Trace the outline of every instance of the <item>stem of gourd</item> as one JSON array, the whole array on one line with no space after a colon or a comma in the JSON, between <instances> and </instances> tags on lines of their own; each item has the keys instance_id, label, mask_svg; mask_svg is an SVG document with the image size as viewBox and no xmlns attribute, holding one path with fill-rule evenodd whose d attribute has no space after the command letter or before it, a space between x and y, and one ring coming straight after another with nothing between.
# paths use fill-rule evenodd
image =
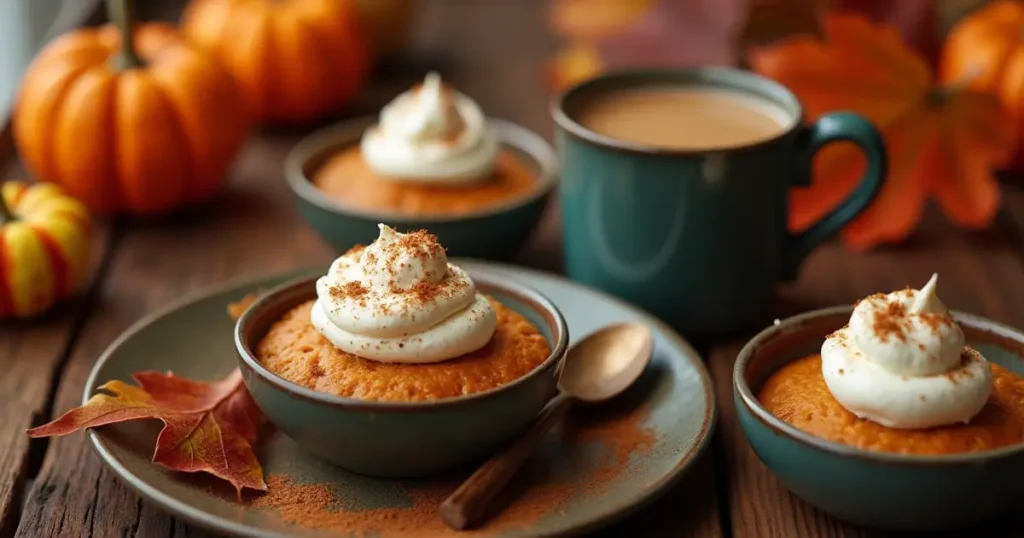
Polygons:
<instances>
[{"instance_id":1,"label":"stem of gourd","mask_svg":"<svg viewBox=\"0 0 1024 538\"><path fill-rule=\"evenodd\" d=\"M143 63L136 51L134 45L134 31L133 0L106 0L107 13L109 18L119 29L121 36L121 51L115 59L115 66L120 70L124 70L142 67Z\"/></svg>"},{"instance_id":2,"label":"stem of gourd","mask_svg":"<svg viewBox=\"0 0 1024 538\"><path fill-rule=\"evenodd\" d=\"M936 102L941 103L951 95L970 87L973 82L982 75L984 69L979 65L974 65L968 69L965 73L958 78L935 90L934 98Z\"/></svg>"},{"instance_id":3,"label":"stem of gourd","mask_svg":"<svg viewBox=\"0 0 1024 538\"><path fill-rule=\"evenodd\" d=\"M5 224L14 220L14 216L8 207L3 199L2 190L0 188L0 226Z\"/></svg>"}]
</instances>

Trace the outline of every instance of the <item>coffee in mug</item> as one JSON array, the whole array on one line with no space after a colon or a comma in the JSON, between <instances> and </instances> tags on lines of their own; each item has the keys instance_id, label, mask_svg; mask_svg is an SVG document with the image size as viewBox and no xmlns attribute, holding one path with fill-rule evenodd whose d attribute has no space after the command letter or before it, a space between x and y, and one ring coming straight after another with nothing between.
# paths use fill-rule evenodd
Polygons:
<instances>
[{"instance_id":1,"label":"coffee in mug","mask_svg":"<svg viewBox=\"0 0 1024 538\"><path fill-rule=\"evenodd\" d=\"M704 337L732 334L770 319L776 282L794 278L802 258L864 210L879 192L888 165L884 144L877 130L861 116L844 112L829 113L810 125L803 124L802 107L791 91L775 82L746 71L724 68L691 68L611 72L575 86L556 99L552 107L562 173L559 189L566 272L572 279L619 296L650 311L689 336ZM787 227L789 189L809 185L813 155L822 147L839 139L856 143L867 156L866 174L845 201L811 228L794 234Z\"/></svg>"},{"instance_id":2,"label":"coffee in mug","mask_svg":"<svg viewBox=\"0 0 1024 538\"><path fill-rule=\"evenodd\" d=\"M742 146L763 141L779 135L791 126L793 119L786 111L766 100L731 90L708 88L684 88L665 86L657 87L618 90L595 96L587 102L580 105L576 118L582 126L598 134L627 142L668 149L708 150Z\"/></svg>"}]
</instances>

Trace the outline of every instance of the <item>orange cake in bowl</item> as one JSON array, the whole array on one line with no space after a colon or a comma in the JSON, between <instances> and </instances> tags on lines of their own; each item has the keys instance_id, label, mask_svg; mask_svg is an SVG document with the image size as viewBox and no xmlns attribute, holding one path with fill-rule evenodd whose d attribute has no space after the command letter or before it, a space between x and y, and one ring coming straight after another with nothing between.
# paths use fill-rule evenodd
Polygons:
<instances>
[{"instance_id":1,"label":"orange cake in bowl","mask_svg":"<svg viewBox=\"0 0 1024 538\"><path fill-rule=\"evenodd\" d=\"M290 281L262 294L240 315L234 331L240 369L249 394L270 422L310 453L347 469L370 476L411 478L436 474L487 457L528 426L557 392L557 376L569 342L568 327L557 307L539 293L500 274L480 269L471 274L451 262L435 236L424 231L401 233L381 224L378 238L366 247L354 247L333 261L325 275Z\"/></svg>"},{"instance_id":2,"label":"orange cake in bowl","mask_svg":"<svg viewBox=\"0 0 1024 538\"><path fill-rule=\"evenodd\" d=\"M439 217L471 214L528 196L542 187L539 169L523 154L499 143L498 136L479 107L470 97L443 85L437 73L430 73L423 84L401 95L381 111L379 123L367 129L358 145L348 147L331 156L313 176L312 181L325 196L356 209L413 217Z\"/></svg>"},{"instance_id":3,"label":"orange cake in bowl","mask_svg":"<svg viewBox=\"0 0 1024 538\"><path fill-rule=\"evenodd\" d=\"M820 352L786 364L765 381L757 396L761 404L776 417L806 432L834 442L863 449L902 454L939 455L983 451L1024 443L1024 379L1002 366L990 363L976 350L966 345L961 327L936 296L936 276L921 290L906 289L888 294L877 294L858 302L847 325L828 336Z\"/></svg>"},{"instance_id":4,"label":"orange cake in bowl","mask_svg":"<svg viewBox=\"0 0 1024 538\"><path fill-rule=\"evenodd\" d=\"M732 376L737 419L754 454L791 493L836 518L873 528L903 531L945 531L994 517L1019 507L1024 447L1024 332L980 316L949 311L937 297L937 274L922 288L875 294L849 306L822 309L779 320L753 337L738 354Z\"/></svg>"},{"instance_id":5,"label":"orange cake in bowl","mask_svg":"<svg viewBox=\"0 0 1024 538\"><path fill-rule=\"evenodd\" d=\"M381 237L367 248L355 247L336 260L327 275L317 282L317 297L294 306L269 328L254 350L257 360L275 374L293 383L334 395L367 400L409 402L458 397L494 389L529 374L551 355L551 346L534 325L521 314L478 292L471 277L448 261L443 249L432 235L424 231L401 234L381 224Z\"/></svg>"},{"instance_id":6,"label":"orange cake in bowl","mask_svg":"<svg viewBox=\"0 0 1024 538\"><path fill-rule=\"evenodd\" d=\"M448 398L489 390L515 380L533 370L549 356L550 348L545 339L532 324L521 315L488 298L496 314L497 324L494 334L484 347L451 360L438 363L413 365L376 362L342 351L334 346L310 324L309 318L316 301L309 301L296 307L271 327L256 349L258 359L273 372L290 381L316 390L341 396L371 400L396 401L415 401Z\"/></svg>"},{"instance_id":7,"label":"orange cake in bowl","mask_svg":"<svg viewBox=\"0 0 1024 538\"><path fill-rule=\"evenodd\" d=\"M423 83L399 95L377 114L353 118L308 135L289 151L284 163L285 178L303 219L340 254L355 244L369 244L378 234L377 223L388 222L401 231L426 229L437 236L451 256L489 259L510 257L525 244L536 229L559 179L557 154L551 144L534 131L500 119L487 117L472 98L443 84L439 76L431 72Z\"/></svg>"},{"instance_id":8,"label":"orange cake in bowl","mask_svg":"<svg viewBox=\"0 0 1024 538\"><path fill-rule=\"evenodd\" d=\"M762 405L780 419L806 432L831 441L859 448L885 452L926 455L953 454L995 449L1024 442L1024 379L1005 368L995 364L990 364L994 380L992 393L982 410L968 422L923 429L896 429L883 426L870 420L862 419L842 406L830 393L821 373L822 360L820 355L814 354L786 365L765 383L758 395Z\"/></svg>"}]
</instances>

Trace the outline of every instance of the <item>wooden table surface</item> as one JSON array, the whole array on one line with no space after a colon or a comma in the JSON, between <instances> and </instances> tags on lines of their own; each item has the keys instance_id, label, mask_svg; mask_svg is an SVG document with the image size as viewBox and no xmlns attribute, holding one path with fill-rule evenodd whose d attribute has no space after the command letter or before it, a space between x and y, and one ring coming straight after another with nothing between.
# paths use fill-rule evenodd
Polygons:
<instances>
[{"instance_id":1,"label":"wooden table surface","mask_svg":"<svg viewBox=\"0 0 1024 538\"><path fill-rule=\"evenodd\" d=\"M228 192L209 207L173 218L143 222L123 221L101 224L98 242L100 254L95 282L84 296L36 322L0 326L0 537L207 536L205 532L185 524L142 501L105 468L81 434L54 439L30 440L23 432L80 403L87 374L101 352L134 321L178 297L237 276L327 264L335 255L303 224L292 205L281 172L282 157L303 132L264 131L255 135L237 163ZM854 300L873 292L923 284L933 271L943 274L943 300L952 308L975 312L1015 326L1024 326L1024 190L1007 184L1004 210L994 228L980 233L954 230L931 213L919 233L905 245L858 255L830 242L809 257L797 282L779 289L778 316ZM437 68L459 88L474 96L491 115L506 118L551 136L542 63L555 45L544 29L543 2L425 0L408 58L384 66L361 109L372 110L430 68ZM731 396L730 367L743 340L699 343L715 381L721 417L712 447L678 486L637 514L601 533L605 536L783 537L871 537L883 535L838 523L791 496L759 462L745 442L736 419ZM552 206L534 240L515 260L524 265L556 271L561 267L557 214ZM1008 519L977 529L977 535L1024 536L1024 524ZM148 7L150 18L175 19L174 1ZM23 174L10 159L3 178ZM0 142L9 154L9 139L0 135Z\"/></svg>"}]
</instances>

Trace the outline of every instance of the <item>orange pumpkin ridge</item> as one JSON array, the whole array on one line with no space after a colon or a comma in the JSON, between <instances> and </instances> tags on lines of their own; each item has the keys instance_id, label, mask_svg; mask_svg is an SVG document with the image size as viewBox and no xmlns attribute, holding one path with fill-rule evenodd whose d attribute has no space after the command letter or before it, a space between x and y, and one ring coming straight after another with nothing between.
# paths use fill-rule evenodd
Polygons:
<instances>
[{"instance_id":1,"label":"orange pumpkin ridge","mask_svg":"<svg viewBox=\"0 0 1024 538\"><path fill-rule=\"evenodd\" d=\"M54 276L55 294L58 296L66 296L73 290L72 275L69 266L62 249L53 237L47 230L40 226L35 224L30 224L31 229L34 231L44 248L49 259Z\"/></svg>"},{"instance_id":2,"label":"orange pumpkin ridge","mask_svg":"<svg viewBox=\"0 0 1024 538\"><path fill-rule=\"evenodd\" d=\"M950 31L941 52L939 67L942 82L947 83L966 78L970 79L969 87L996 95L1008 114L1016 131L1017 147L1014 167L1024 170L1024 38L1024 5L1017 1L1005 0L993 0L961 19Z\"/></svg>"},{"instance_id":3,"label":"orange pumpkin ridge","mask_svg":"<svg viewBox=\"0 0 1024 538\"><path fill-rule=\"evenodd\" d=\"M216 59L191 46L172 26L159 23L133 25L131 13L120 11L131 6L130 0L107 0L111 17L123 25L77 30L55 40L40 53L27 70L14 110L13 138L27 168L40 180L56 183L97 212L108 214L124 213L143 216L169 213L213 198L224 184L230 167L247 136L251 120L238 84Z\"/></svg>"},{"instance_id":4,"label":"orange pumpkin ridge","mask_svg":"<svg viewBox=\"0 0 1024 538\"><path fill-rule=\"evenodd\" d=\"M268 123L308 123L338 112L355 98L368 77L372 52L367 37L360 28L355 0L295 0L288 2L265 0L238 2L219 0L191 0L182 19L184 33L195 44L217 56L239 82L250 108L261 121Z\"/></svg>"}]
</instances>

